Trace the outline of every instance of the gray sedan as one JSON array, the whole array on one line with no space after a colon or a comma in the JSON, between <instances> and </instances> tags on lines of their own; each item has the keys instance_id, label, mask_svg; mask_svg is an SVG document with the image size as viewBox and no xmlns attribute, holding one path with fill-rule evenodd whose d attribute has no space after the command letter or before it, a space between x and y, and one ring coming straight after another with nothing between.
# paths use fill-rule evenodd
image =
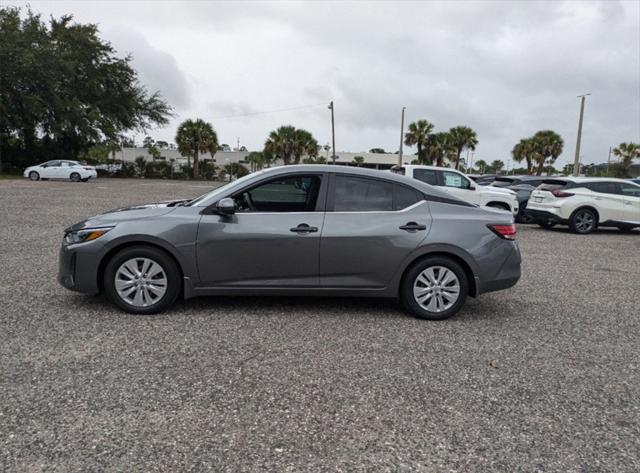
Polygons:
<instances>
[{"instance_id":1,"label":"gray sedan","mask_svg":"<svg viewBox=\"0 0 640 473\"><path fill-rule=\"evenodd\" d=\"M468 297L513 286L519 280L521 260L511 214L468 204L426 183L389 173L348 167L310 165L273 168L249 175L193 200L158 203L118 209L91 218L66 229L60 253L59 282L68 289L90 294L105 293L110 300L125 311L138 314L156 313L168 307L179 297L188 298L203 295L331 295L399 298L409 312L425 319L445 319L457 313Z\"/></svg>"}]
</instances>

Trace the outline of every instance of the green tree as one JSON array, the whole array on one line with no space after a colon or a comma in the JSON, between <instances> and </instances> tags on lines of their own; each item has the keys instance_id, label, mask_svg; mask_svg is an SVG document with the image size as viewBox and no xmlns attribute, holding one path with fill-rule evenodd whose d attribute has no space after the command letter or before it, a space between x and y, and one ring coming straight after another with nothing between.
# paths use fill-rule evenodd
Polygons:
<instances>
[{"instance_id":1,"label":"green tree","mask_svg":"<svg viewBox=\"0 0 640 473\"><path fill-rule=\"evenodd\" d=\"M387 152L382 148L373 148L369 150L370 153L377 154L384 154Z\"/></svg>"},{"instance_id":2,"label":"green tree","mask_svg":"<svg viewBox=\"0 0 640 473\"><path fill-rule=\"evenodd\" d=\"M551 130L538 131L532 138L534 151L533 157L537 165L536 175L541 175L546 165L552 165L561 154L563 150L564 142L560 135Z\"/></svg>"},{"instance_id":3,"label":"green tree","mask_svg":"<svg viewBox=\"0 0 640 473\"><path fill-rule=\"evenodd\" d=\"M441 132L431 135L428 139L426 149L426 155L430 163L433 163L437 166L443 166L445 161L451 156L451 154L456 151L452 148L451 138L450 134L446 132Z\"/></svg>"},{"instance_id":4,"label":"green tree","mask_svg":"<svg viewBox=\"0 0 640 473\"><path fill-rule=\"evenodd\" d=\"M487 162L481 159L475 162L475 164L478 168L480 174L484 174L486 169L488 168Z\"/></svg>"},{"instance_id":5,"label":"green tree","mask_svg":"<svg viewBox=\"0 0 640 473\"><path fill-rule=\"evenodd\" d=\"M147 150L154 160L159 158L161 154L160 150L156 143L150 136L146 136L143 141L143 147L147 149Z\"/></svg>"},{"instance_id":6,"label":"green tree","mask_svg":"<svg viewBox=\"0 0 640 473\"><path fill-rule=\"evenodd\" d=\"M107 140L118 141L126 131L143 131L155 125L167 124L172 111L158 92L150 93L139 83L137 74L130 65L131 57L119 58L111 45L100 38L97 25L76 23L70 15L49 19L47 23L29 9L21 15L20 7L1 7L0 13L0 153L12 165L26 165L53 156L76 157L97 143Z\"/></svg>"},{"instance_id":7,"label":"green tree","mask_svg":"<svg viewBox=\"0 0 640 473\"><path fill-rule=\"evenodd\" d=\"M353 157L353 161L359 168L364 162L364 157L362 156L355 156Z\"/></svg>"},{"instance_id":8,"label":"green tree","mask_svg":"<svg viewBox=\"0 0 640 473\"><path fill-rule=\"evenodd\" d=\"M532 172L535 153L535 143L532 138L522 138L519 143L514 146L511 153L514 161L519 162L526 161L527 167L527 174L531 174Z\"/></svg>"},{"instance_id":9,"label":"green tree","mask_svg":"<svg viewBox=\"0 0 640 473\"><path fill-rule=\"evenodd\" d=\"M284 164L287 165L291 164L291 161L294 154L294 144L296 132L295 127L288 125L282 126L275 130L270 132L269 136L265 143L264 150L268 153L272 155L277 159L282 159Z\"/></svg>"},{"instance_id":10,"label":"green tree","mask_svg":"<svg viewBox=\"0 0 640 473\"><path fill-rule=\"evenodd\" d=\"M225 172L231 179L236 178L240 178L250 173L246 168L246 167L239 163L234 162L232 163L226 164L223 168Z\"/></svg>"},{"instance_id":11,"label":"green tree","mask_svg":"<svg viewBox=\"0 0 640 473\"><path fill-rule=\"evenodd\" d=\"M503 161L499 160L493 160L489 167L490 167L491 171L497 174L503 169L505 165Z\"/></svg>"},{"instance_id":12,"label":"green tree","mask_svg":"<svg viewBox=\"0 0 640 473\"><path fill-rule=\"evenodd\" d=\"M302 129L296 129L293 135L293 141L292 145L294 161L294 164L299 164L302 156L305 155L312 157L317 156L319 146L317 141L309 131Z\"/></svg>"},{"instance_id":13,"label":"green tree","mask_svg":"<svg viewBox=\"0 0 640 473\"><path fill-rule=\"evenodd\" d=\"M622 177L626 178L631 177L631 164L634 159L640 159L640 144L631 142L628 143L624 142L614 149L613 150L613 154L620 159L619 165Z\"/></svg>"},{"instance_id":14,"label":"green tree","mask_svg":"<svg viewBox=\"0 0 640 473\"><path fill-rule=\"evenodd\" d=\"M189 119L179 125L175 139L179 152L188 157L188 165L190 168L190 158L193 157L193 177L198 178L199 154L208 152L213 157L217 151L218 147L218 142L217 135L212 125L200 119L193 120Z\"/></svg>"},{"instance_id":15,"label":"green tree","mask_svg":"<svg viewBox=\"0 0 640 473\"><path fill-rule=\"evenodd\" d=\"M432 164L426 155L425 150L429 140L430 135L433 131L434 125L425 119L421 119L409 124L408 129L404 136L404 143L408 146L416 146L418 153L418 159L420 163Z\"/></svg>"},{"instance_id":16,"label":"green tree","mask_svg":"<svg viewBox=\"0 0 640 473\"><path fill-rule=\"evenodd\" d=\"M474 151L478 144L477 133L472 129L465 126L458 126L450 129L449 133L452 147L455 151L455 159L454 164L455 169L458 169L461 154L466 149Z\"/></svg>"},{"instance_id":17,"label":"green tree","mask_svg":"<svg viewBox=\"0 0 640 473\"><path fill-rule=\"evenodd\" d=\"M139 156L135 158L135 171L137 176L140 177L145 177L147 172L147 167L148 169L147 163L145 160L144 156Z\"/></svg>"},{"instance_id":18,"label":"green tree","mask_svg":"<svg viewBox=\"0 0 640 473\"><path fill-rule=\"evenodd\" d=\"M266 166L270 164L266 153L262 152L250 152L245 159L250 165L251 172L254 172L262 169Z\"/></svg>"}]
</instances>

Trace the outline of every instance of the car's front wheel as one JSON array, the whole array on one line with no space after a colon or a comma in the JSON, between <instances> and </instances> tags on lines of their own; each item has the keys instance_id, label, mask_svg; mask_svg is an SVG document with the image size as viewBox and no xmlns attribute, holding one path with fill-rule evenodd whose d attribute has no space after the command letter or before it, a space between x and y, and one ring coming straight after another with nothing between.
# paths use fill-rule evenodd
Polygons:
<instances>
[{"instance_id":1,"label":"car's front wheel","mask_svg":"<svg viewBox=\"0 0 640 473\"><path fill-rule=\"evenodd\" d=\"M37 181L41 178L40 177L39 173L35 171L31 171L28 176L31 181Z\"/></svg>"},{"instance_id":2,"label":"car's front wheel","mask_svg":"<svg viewBox=\"0 0 640 473\"><path fill-rule=\"evenodd\" d=\"M119 252L108 262L104 272L104 287L105 293L109 300L127 312L138 314L151 314L160 312L170 306L176 299L180 292L180 273L174 260L165 252L157 248L145 246L128 247Z\"/></svg>"},{"instance_id":3,"label":"car's front wheel","mask_svg":"<svg viewBox=\"0 0 640 473\"><path fill-rule=\"evenodd\" d=\"M408 270L403 279L400 295L403 304L410 313L420 318L431 320L443 320L456 314L463 305L468 294L468 282L466 274L462 267L455 260L442 256L435 256L426 258L416 263Z\"/></svg>"}]
</instances>

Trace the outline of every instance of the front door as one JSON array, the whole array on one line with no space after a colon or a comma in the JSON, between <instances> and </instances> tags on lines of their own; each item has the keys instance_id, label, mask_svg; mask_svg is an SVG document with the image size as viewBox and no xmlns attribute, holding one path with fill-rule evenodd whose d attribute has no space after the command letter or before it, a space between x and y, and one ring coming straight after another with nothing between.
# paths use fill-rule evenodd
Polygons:
<instances>
[{"instance_id":1,"label":"front door","mask_svg":"<svg viewBox=\"0 0 640 473\"><path fill-rule=\"evenodd\" d=\"M626 221L640 224L640 186L629 183L620 183L620 188L623 198L623 220Z\"/></svg>"},{"instance_id":2,"label":"front door","mask_svg":"<svg viewBox=\"0 0 640 473\"><path fill-rule=\"evenodd\" d=\"M41 167L42 171L40 177L47 179L55 179L59 178L61 169L61 162L57 160L51 161L44 163Z\"/></svg>"},{"instance_id":3,"label":"front door","mask_svg":"<svg viewBox=\"0 0 640 473\"><path fill-rule=\"evenodd\" d=\"M388 285L401 263L427 236L431 223L430 211L424 197L412 188L385 180L346 175L335 175L329 194L320 249L320 283L325 287L382 289Z\"/></svg>"},{"instance_id":4,"label":"front door","mask_svg":"<svg viewBox=\"0 0 640 473\"><path fill-rule=\"evenodd\" d=\"M203 215L199 225L197 243L197 258L201 284L207 287L219 286L248 287L306 287L318 285L319 265L319 248L324 216L324 199L320 198L326 190L326 179L322 173L284 176L258 183L231 196L236 203L236 213L230 216L212 215Z\"/></svg>"}]
</instances>

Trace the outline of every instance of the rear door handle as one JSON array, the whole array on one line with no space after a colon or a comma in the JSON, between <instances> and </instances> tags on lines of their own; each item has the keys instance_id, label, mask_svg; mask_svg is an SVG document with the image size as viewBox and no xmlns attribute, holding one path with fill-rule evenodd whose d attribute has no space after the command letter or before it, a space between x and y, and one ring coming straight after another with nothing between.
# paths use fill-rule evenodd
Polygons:
<instances>
[{"instance_id":1,"label":"rear door handle","mask_svg":"<svg viewBox=\"0 0 640 473\"><path fill-rule=\"evenodd\" d=\"M627 205L631 205L634 203L630 201L624 201L624 204Z\"/></svg>"},{"instance_id":2,"label":"rear door handle","mask_svg":"<svg viewBox=\"0 0 640 473\"><path fill-rule=\"evenodd\" d=\"M308 224L304 223L302 223L297 226L290 229L291 232L302 233L310 233L317 232L319 228L310 226Z\"/></svg>"},{"instance_id":3,"label":"rear door handle","mask_svg":"<svg viewBox=\"0 0 640 473\"><path fill-rule=\"evenodd\" d=\"M415 232L421 230L426 230L426 225L419 224L415 222L408 222L408 223L399 227L399 229L409 232Z\"/></svg>"}]
</instances>

